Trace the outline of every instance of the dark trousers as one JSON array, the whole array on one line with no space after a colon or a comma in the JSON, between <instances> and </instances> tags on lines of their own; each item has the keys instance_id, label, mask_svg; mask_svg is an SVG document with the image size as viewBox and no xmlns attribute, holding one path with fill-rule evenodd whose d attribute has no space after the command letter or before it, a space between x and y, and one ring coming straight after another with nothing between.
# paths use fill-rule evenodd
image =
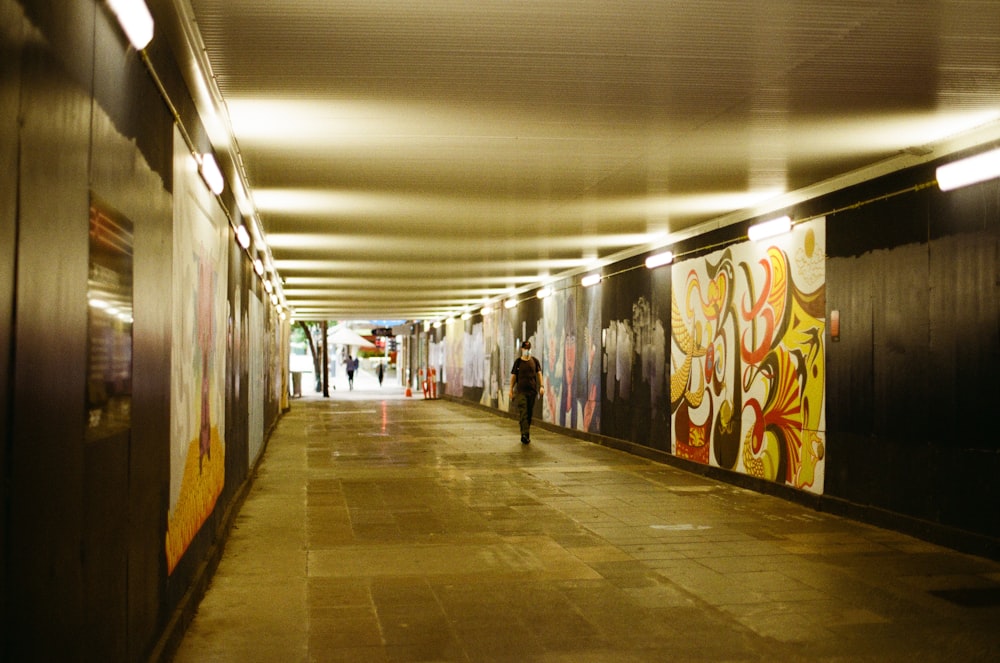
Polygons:
<instances>
[{"instance_id":1,"label":"dark trousers","mask_svg":"<svg viewBox=\"0 0 1000 663\"><path fill-rule=\"evenodd\" d=\"M533 391L516 391L514 397L514 404L518 414L521 435L525 435L529 434L535 404L537 397L537 393Z\"/></svg>"}]
</instances>

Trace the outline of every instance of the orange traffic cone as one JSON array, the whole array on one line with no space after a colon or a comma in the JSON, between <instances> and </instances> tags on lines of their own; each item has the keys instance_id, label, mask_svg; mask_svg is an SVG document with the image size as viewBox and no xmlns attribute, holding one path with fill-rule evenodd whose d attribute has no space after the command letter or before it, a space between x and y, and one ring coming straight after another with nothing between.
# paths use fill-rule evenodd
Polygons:
<instances>
[{"instance_id":1,"label":"orange traffic cone","mask_svg":"<svg viewBox=\"0 0 1000 663\"><path fill-rule=\"evenodd\" d=\"M408 397L412 397L412 391L410 387L408 385L405 391L405 396Z\"/></svg>"}]
</instances>

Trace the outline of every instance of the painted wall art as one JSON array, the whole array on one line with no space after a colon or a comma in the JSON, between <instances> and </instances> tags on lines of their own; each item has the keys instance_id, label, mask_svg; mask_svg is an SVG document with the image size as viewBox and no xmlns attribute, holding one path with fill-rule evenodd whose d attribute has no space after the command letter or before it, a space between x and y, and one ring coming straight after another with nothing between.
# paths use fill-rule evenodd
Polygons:
<instances>
[{"instance_id":1,"label":"painted wall art","mask_svg":"<svg viewBox=\"0 0 1000 663\"><path fill-rule=\"evenodd\" d=\"M670 360L670 401L672 421L672 452L678 456L822 494L825 463L825 218L796 225L791 233L773 239L744 243L672 265Z\"/></svg>"},{"instance_id":2,"label":"painted wall art","mask_svg":"<svg viewBox=\"0 0 1000 663\"><path fill-rule=\"evenodd\" d=\"M464 330L464 322L460 320L448 319L446 326L446 334L444 339L445 347L445 372L447 379L445 386L446 393L450 396L459 397L463 396L463 386L466 379L464 375L465 364L464 354L468 345L467 340L467 335Z\"/></svg>"},{"instance_id":3,"label":"painted wall art","mask_svg":"<svg viewBox=\"0 0 1000 663\"><path fill-rule=\"evenodd\" d=\"M224 484L225 355L226 338L228 225L223 212L198 175L197 166L179 135L175 130L174 173L173 297L173 318L171 366L171 419L170 496L166 545L168 572L172 572L202 525L211 513Z\"/></svg>"},{"instance_id":4,"label":"painted wall art","mask_svg":"<svg viewBox=\"0 0 1000 663\"><path fill-rule=\"evenodd\" d=\"M542 361L547 390L543 400L543 420L565 427L583 431L596 432L600 431L601 327L601 285L581 292L578 288L566 288L557 291L543 301L543 318L539 334L541 351L538 356Z\"/></svg>"},{"instance_id":5,"label":"painted wall art","mask_svg":"<svg viewBox=\"0 0 1000 663\"><path fill-rule=\"evenodd\" d=\"M516 355L514 330L509 310L501 306L496 308L483 318L483 346L484 350L482 360L484 379L484 388L481 400L481 404L507 411L509 406L509 397L508 390L511 368Z\"/></svg>"},{"instance_id":6,"label":"painted wall art","mask_svg":"<svg viewBox=\"0 0 1000 663\"><path fill-rule=\"evenodd\" d=\"M641 295L631 303L630 316L609 320L603 334L605 359L604 388L605 397L614 409L629 413L625 421L617 421L617 429L610 432L659 447L654 440L648 440L654 422L665 421L669 408L665 395L668 369L667 338L664 322L666 302Z\"/></svg>"},{"instance_id":7,"label":"painted wall art","mask_svg":"<svg viewBox=\"0 0 1000 663\"><path fill-rule=\"evenodd\" d=\"M265 356L264 347L264 305L257 293L252 292L248 295L249 339L248 375L249 373L248 399L252 405L249 410L248 423L248 466L253 467L264 448Z\"/></svg>"}]
</instances>

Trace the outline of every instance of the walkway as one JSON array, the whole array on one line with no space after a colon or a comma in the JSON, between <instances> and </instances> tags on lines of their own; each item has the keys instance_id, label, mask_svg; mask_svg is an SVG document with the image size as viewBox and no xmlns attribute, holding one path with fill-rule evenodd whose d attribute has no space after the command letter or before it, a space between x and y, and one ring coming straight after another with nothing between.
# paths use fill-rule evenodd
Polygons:
<instances>
[{"instance_id":1,"label":"walkway","mask_svg":"<svg viewBox=\"0 0 1000 663\"><path fill-rule=\"evenodd\" d=\"M401 397L399 387L299 399L279 424L210 587L175 659L176 663L455 661L569 663L627 663L677 661L1000 661L1000 563L960 554L899 534L820 513L545 430L535 430L531 446L521 447L515 422L462 404Z\"/></svg>"}]
</instances>

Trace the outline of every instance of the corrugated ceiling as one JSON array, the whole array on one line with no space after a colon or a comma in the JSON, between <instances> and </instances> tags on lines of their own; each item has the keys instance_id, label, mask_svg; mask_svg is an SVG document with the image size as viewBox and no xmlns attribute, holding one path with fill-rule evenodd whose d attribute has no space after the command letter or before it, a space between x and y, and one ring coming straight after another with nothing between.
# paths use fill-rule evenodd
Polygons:
<instances>
[{"instance_id":1,"label":"corrugated ceiling","mask_svg":"<svg viewBox=\"0 0 1000 663\"><path fill-rule=\"evenodd\" d=\"M598 259L637 251L710 221L778 206L799 190L896 158L900 167L914 161L907 148L930 145L1000 117L1000 2L848 0L762 1L731 0L616 2L589 0L387 0L175 0L190 16L226 104L257 208L290 304L303 318L360 319L435 318L473 308L558 275L581 272Z\"/></svg>"}]
</instances>

